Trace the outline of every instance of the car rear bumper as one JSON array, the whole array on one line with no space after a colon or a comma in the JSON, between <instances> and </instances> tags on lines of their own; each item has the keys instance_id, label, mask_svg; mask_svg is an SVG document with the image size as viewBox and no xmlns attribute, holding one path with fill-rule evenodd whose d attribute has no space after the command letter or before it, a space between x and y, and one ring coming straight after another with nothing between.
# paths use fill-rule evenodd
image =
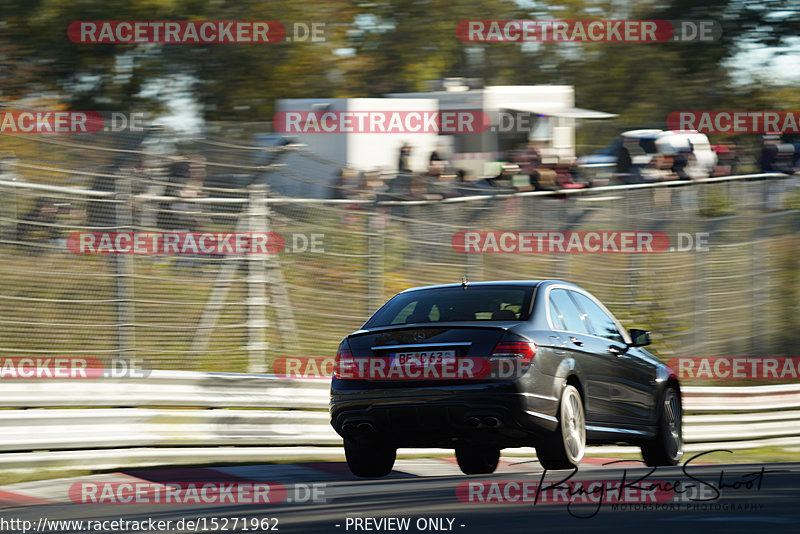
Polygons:
<instances>
[{"instance_id":1,"label":"car rear bumper","mask_svg":"<svg viewBox=\"0 0 800 534\"><path fill-rule=\"evenodd\" d=\"M480 440L504 447L533 445L539 437L557 428L555 416L558 400L550 396L531 395L520 391L520 384L516 381L471 384L434 386L428 385L370 389L355 388L352 381L338 381L334 379L332 383L330 410L332 425L339 435L348 438L380 438L405 447L452 447L460 440Z\"/></svg>"}]
</instances>

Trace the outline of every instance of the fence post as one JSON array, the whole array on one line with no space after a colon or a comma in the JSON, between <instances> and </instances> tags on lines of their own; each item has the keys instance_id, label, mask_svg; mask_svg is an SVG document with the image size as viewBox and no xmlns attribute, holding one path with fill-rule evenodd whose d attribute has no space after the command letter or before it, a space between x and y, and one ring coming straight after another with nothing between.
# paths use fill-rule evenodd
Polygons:
<instances>
[{"instance_id":1,"label":"fence post","mask_svg":"<svg viewBox=\"0 0 800 534\"><path fill-rule=\"evenodd\" d=\"M384 240L385 224L385 218L378 210L377 206L373 204L369 209L367 216L367 304L366 316L370 316L384 303L384 295L383 276L385 256L385 244Z\"/></svg>"},{"instance_id":2,"label":"fence post","mask_svg":"<svg viewBox=\"0 0 800 534\"><path fill-rule=\"evenodd\" d=\"M16 188L11 187L7 189L6 188L0 189L0 241L16 242L18 218L16 211ZM1 172L0 178L4 178Z\"/></svg>"},{"instance_id":3,"label":"fence post","mask_svg":"<svg viewBox=\"0 0 800 534\"><path fill-rule=\"evenodd\" d=\"M771 311L774 307L770 305L770 279L773 268L768 239L768 233L763 226L755 232L751 246L751 260L748 265L751 270L751 327L750 354L757 357L771 354L773 336L772 331Z\"/></svg>"},{"instance_id":4,"label":"fence post","mask_svg":"<svg viewBox=\"0 0 800 534\"><path fill-rule=\"evenodd\" d=\"M759 273L761 269L755 267L756 263L763 268L765 264L768 271L769 263L763 261L767 258L758 255L759 249L758 243L759 239L759 235L754 235L751 244L751 260L750 264L751 272L751 306L750 315L751 319L750 340L750 355L757 356L763 351L771 336L760 328L761 324L760 317L767 311L761 309L759 299L760 293L766 289L763 287L759 287Z\"/></svg>"},{"instance_id":5,"label":"fence post","mask_svg":"<svg viewBox=\"0 0 800 534\"><path fill-rule=\"evenodd\" d=\"M135 355L135 332L134 325L135 319L134 296L134 259L132 254L115 254L110 257L115 270L116 304L117 348L120 357L130 357ZM132 194L132 187L130 175L119 175L115 177L116 225L120 231L133 231Z\"/></svg>"},{"instance_id":6,"label":"fence post","mask_svg":"<svg viewBox=\"0 0 800 534\"><path fill-rule=\"evenodd\" d=\"M7 190L4 190L0 196L0 240L16 241L18 220L17 209L17 192L15 187L11 187ZM16 181L15 162L14 158L0 154L0 179L10 181Z\"/></svg>"},{"instance_id":7,"label":"fence post","mask_svg":"<svg viewBox=\"0 0 800 534\"><path fill-rule=\"evenodd\" d=\"M218 273L217 278L204 308L190 346L190 354L197 355L206 350L215 325L226 300L233 279L240 265L241 257L233 255L224 259ZM234 229L235 232L243 231L247 226L244 219L239 219Z\"/></svg>"},{"instance_id":8,"label":"fence post","mask_svg":"<svg viewBox=\"0 0 800 534\"><path fill-rule=\"evenodd\" d=\"M706 300L706 285L708 281L708 275L706 265L707 260L706 255L711 253L710 249L706 252L696 248L694 253L695 261L694 302L694 339L693 356L709 356L704 353L706 342L706 324L705 320Z\"/></svg>"},{"instance_id":9,"label":"fence post","mask_svg":"<svg viewBox=\"0 0 800 534\"><path fill-rule=\"evenodd\" d=\"M266 373L266 352L269 348L266 338L268 323L266 312L267 307L266 280L267 267L265 254L256 254L250 253L247 258L248 272L247 284L248 290L247 308L248 312L248 373ZM269 230L266 214L266 187L262 184L252 184L250 188L248 216L248 232L265 233Z\"/></svg>"}]
</instances>

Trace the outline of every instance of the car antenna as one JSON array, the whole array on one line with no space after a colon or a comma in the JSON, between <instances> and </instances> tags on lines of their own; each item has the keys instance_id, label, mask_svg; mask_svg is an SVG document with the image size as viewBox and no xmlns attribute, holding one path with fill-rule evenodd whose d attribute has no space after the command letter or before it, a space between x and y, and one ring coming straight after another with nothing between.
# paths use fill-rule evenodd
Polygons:
<instances>
[{"instance_id":1,"label":"car antenna","mask_svg":"<svg viewBox=\"0 0 800 534\"><path fill-rule=\"evenodd\" d=\"M469 285L469 282L467 278L467 277L466 273L462 278L462 282L461 284L463 289L466 290L468 285Z\"/></svg>"}]
</instances>

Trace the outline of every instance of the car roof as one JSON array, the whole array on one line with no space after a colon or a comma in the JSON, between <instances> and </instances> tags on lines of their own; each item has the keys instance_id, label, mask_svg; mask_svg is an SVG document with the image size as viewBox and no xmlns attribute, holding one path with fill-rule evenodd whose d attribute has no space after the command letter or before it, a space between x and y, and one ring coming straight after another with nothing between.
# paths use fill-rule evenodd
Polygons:
<instances>
[{"instance_id":1,"label":"car roof","mask_svg":"<svg viewBox=\"0 0 800 534\"><path fill-rule=\"evenodd\" d=\"M634 130L626 131L621 134L622 137L641 138L655 138L659 134L663 132L663 130L657 129L640 129Z\"/></svg>"},{"instance_id":2,"label":"car roof","mask_svg":"<svg viewBox=\"0 0 800 534\"><path fill-rule=\"evenodd\" d=\"M468 287L512 286L529 287L536 287L553 284L565 285L572 287L578 287L573 284L559 280L499 280L497 281L490 281L468 282ZM462 287L463 283L453 283L449 284L443 284L410 288L400 292L402 293L425 290Z\"/></svg>"},{"instance_id":3,"label":"car roof","mask_svg":"<svg viewBox=\"0 0 800 534\"><path fill-rule=\"evenodd\" d=\"M690 130L686 130L684 131L667 131L660 133L657 137L659 141L664 140L670 141L671 140L683 140L687 139L695 143L703 143L710 144L706 134Z\"/></svg>"}]
</instances>

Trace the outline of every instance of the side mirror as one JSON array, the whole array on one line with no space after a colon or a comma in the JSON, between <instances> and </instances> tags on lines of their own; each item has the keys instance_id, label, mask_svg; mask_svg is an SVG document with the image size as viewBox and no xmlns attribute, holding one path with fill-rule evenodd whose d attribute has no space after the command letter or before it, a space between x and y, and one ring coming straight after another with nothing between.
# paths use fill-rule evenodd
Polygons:
<instances>
[{"instance_id":1,"label":"side mirror","mask_svg":"<svg viewBox=\"0 0 800 534\"><path fill-rule=\"evenodd\" d=\"M646 346L651 344L651 340L649 331L644 330L640 329L630 329L629 332L632 341L629 346L636 347Z\"/></svg>"}]
</instances>

